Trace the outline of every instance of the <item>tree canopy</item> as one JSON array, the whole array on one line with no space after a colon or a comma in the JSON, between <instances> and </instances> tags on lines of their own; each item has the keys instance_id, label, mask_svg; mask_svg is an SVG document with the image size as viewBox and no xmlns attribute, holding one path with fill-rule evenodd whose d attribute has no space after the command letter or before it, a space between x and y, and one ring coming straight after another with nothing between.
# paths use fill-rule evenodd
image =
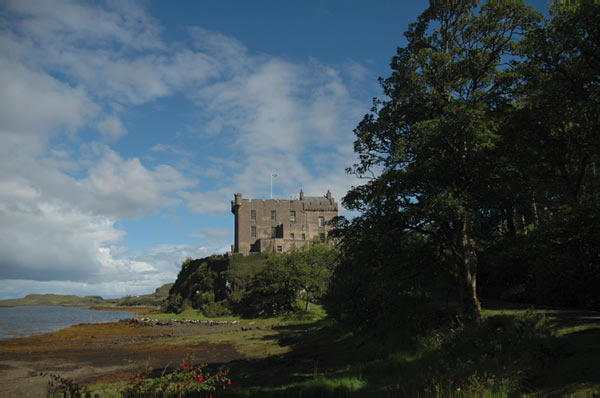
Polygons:
<instances>
[{"instance_id":1,"label":"tree canopy","mask_svg":"<svg viewBox=\"0 0 600 398\"><path fill-rule=\"evenodd\" d=\"M481 317L477 281L482 259L486 283L495 284L490 275L512 274L507 280L518 281L526 290L545 285L543 293L526 292L525 296L551 296L562 279L573 282L577 273L598 281L597 223L599 214L597 164L600 151L598 130L599 110L599 4L585 4L580 7L562 7L557 5L549 22L520 2L432 2L405 34L408 44L398 50L391 64L392 76L380 80L385 99L375 99L371 110L356 127L354 147L359 161L347 170L368 180L365 184L352 188L343 200L344 207L361 212L358 218L340 224L343 260L333 279L338 295L350 287L368 286L372 278L390 290L390 281L372 276L363 280L343 271L352 269L351 263L363 265L362 274L389 268L396 270L396 291L383 294L435 296L436 283L423 284L423 273L439 280L452 276L447 291L458 296L464 323L477 323ZM369 301L348 298L354 304L341 304L333 311L341 317ZM416 261L407 254L418 251L428 262ZM594 295L583 281L575 285ZM553 275L551 269L561 269L563 278ZM576 272L568 271L577 262Z\"/></svg>"}]
</instances>

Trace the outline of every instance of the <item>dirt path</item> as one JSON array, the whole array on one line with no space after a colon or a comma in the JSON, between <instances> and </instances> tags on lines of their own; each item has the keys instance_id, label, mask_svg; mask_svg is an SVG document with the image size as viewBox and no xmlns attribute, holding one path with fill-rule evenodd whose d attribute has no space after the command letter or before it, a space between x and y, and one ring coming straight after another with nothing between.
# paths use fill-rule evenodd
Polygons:
<instances>
[{"instance_id":1,"label":"dirt path","mask_svg":"<svg viewBox=\"0 0 600 398\"><path fill-rule=\"evenodd\" d=\"M196 336L230 331L234 327L227 325L213 326L191 325L157 326L140 325L124 322L78 325L56 332L38 336L0 341L0 384L2 388L1 397L45 397L48 378L39 376L40 372L57 374L83 384L128 380L140 366L147 363L154 369L162 369L169 366L175 366L190 353L194 355L196 361L212 364L221 364L238 359L242 359L243 355L227 344L206 344L198 345L172 344L176 340L188 336Z\"/></svg>"}]
</instances>

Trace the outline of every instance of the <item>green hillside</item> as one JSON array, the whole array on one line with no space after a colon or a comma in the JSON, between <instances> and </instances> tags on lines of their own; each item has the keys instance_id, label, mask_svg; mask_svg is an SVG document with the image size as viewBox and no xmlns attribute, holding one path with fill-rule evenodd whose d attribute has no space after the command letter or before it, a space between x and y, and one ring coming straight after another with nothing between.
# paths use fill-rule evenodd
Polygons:
<instances>
[{"instance_id":1,"label":"green hillside","mask_svg":"<svg viewBox=\"0 0 600 398\"><path fill-rule=\"evenodd\" d=\"M174 283L167 283L158 288L151 294L135 296L128 296L116 299L105 299L99 296L88 296L82 297L74 295L44 294L33 294L27 295L23 298L0 300L0 307L15 306L116 306L159 306L168 295Z\"/></svg>"},{"instance_id":2,"label":"green hillside","mask_svg":"<svg viewBox=\"0 0 600 398\"><path fill-rule=\"evenodd\" d=\"M169 295L169 291L175 283L167 283L156 289L153 293L144 295L132 296L127 296L122 298L110 300L110 303L120 306L160 306L164 300Z\"/></svg>"},{"instance_id":3,"label":"green hillside","mask_svg":"<svg viewBox=\"0 0 600 398\"><path fill-rule=\"evenodd\" d=\"M0 306L52 306L56 305L79 306L108 305L111 303L98 296L88 296L82 297L74 295L42 294L31 294L19 299L9 299L0 301Z\"/></svg>"}]
</instances>

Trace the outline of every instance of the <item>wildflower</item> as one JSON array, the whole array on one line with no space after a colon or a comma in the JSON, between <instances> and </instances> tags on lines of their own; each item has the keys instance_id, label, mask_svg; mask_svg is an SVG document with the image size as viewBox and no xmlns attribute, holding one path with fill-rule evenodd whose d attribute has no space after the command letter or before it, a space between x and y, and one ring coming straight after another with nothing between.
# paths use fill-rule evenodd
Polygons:
<instances>
[{"instance_id":1,"label":"wildflower","mask_svg":"<svg viewBox=\"0 0 600 398\"><path fill-rule=\"evenodd\" d=\"M231 385L231 380L228 380L227 384L230 385Z\"/></svg>"}]
</instances>

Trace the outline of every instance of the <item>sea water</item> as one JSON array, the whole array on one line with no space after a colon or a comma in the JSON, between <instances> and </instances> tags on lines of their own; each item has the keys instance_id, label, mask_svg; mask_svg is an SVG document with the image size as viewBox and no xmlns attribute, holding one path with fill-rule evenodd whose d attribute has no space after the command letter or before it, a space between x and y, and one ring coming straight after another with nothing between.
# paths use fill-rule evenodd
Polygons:
<instances>
[{"instance_id":1,"label":"sea water","mask_svg":"<svg viewBox=\"0 0 600 398\"><path fill-rule=\"evenodd\" d=\"M52 332L74 325L82 323L93 323L114 322L119 320L133 317L133 313L118 311L91 310L86 307L39 306L21 306L17 307L0 307L0 341L11 338L24 337Z\"/></svg>"}]
</instances>

